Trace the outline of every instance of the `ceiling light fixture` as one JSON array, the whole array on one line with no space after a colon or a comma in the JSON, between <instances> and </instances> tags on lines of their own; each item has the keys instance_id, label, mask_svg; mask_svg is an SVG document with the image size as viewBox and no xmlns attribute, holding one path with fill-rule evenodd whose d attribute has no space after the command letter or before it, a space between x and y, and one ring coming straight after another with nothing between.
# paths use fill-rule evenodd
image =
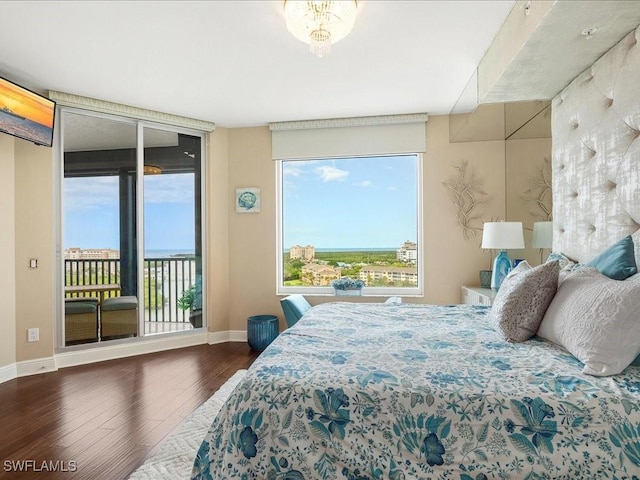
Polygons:
<instances>
[{"instance_id":1,"label":"ceiling light fixture","mask_svg":"<svg viewBox=\"0 0 640 480\"><path fill-rule=\"evenodd\" d=\"M143 171L145 175L155 175L163 173L161 167L154 165L144 165L143 167Z\"/></svg>"},{"instance_id":2,"label":"ceiling light fixture","mask_svg":"<svg viewBox=\"0 0 640 480\"><path fill-rule=\"evenodd\" d=\"M332 45L348 35L353 27L357 11L357 0L337 1L316 1L284 0L284 7L287 29L298 39L310 45L310 52L319 57L323 57L331 52Z\"/></svg>"}]
</instances>

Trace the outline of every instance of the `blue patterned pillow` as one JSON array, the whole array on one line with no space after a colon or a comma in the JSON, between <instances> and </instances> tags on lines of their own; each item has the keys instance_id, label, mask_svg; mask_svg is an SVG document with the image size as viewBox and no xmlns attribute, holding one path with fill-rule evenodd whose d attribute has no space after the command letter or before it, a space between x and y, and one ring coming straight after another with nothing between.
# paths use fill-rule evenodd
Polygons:
<instances>
[{"instance_id":1,"label":"blue patterned pillow","mask_svg":"<svg viewBox=\"0 0 640 480\"><path fill-rule=\"evenodd\" d=\"M578 264L569 258L565 255L561 253L556 252L552 252L548 257L545 263L548 263L554 261L559 261L559 268L562 270L570 270L574 268Z\"/></svg>"},{"instance_id":2,"label":"blue patterned pillow","mask_svg":"<svg viewBox=\"0 0 640 480\"><path fill-rule=\"evenodd\" d=\"M597 268L603 274L612 279L619 280L624 280L637 272L637 266L635 260L634 244L630 235L616 243L590 261L585 265Z\"/></svg>"}]
</instances>

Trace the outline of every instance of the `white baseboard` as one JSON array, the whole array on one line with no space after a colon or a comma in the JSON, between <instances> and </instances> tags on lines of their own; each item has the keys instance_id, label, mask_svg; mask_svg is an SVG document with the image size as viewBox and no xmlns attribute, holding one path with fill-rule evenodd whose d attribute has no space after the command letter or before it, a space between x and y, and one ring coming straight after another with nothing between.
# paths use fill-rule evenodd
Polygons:
<instances>
[{"instance_id":1,"label":"white baseboard","mask_svg":"<svg viewBox=\"0 0 640 480\"><path fill-rule=\"evenodd\" d=\"M17 376L20 377L44 373L56 371L57 367L54 357L47 357L19 362L16 363Z\"/></svg>"},{"instance_id":2,"label":"white baseboard","mask_svg":"<svg viewBox=\"0 0 640 480\"><path fill-rule=\"evenodd\" d=\"M229 330L231 331L213 332L208 333L208 343L213 344L229 342L247 342L247 332L244 330Z\"/></svg>"},{"instance_id":3,"label":"white baseboard","mask_svg":"<svg viewBox=\"0 0 640 480\"><path fill-rule=\"evenodd\" d=\"M207 343L208 332L203 332L189 335L179 335L167 337L147 337L138 342L126 343L82 350L59 353L55 355L56 364L59 368L86 364L143 354L150 353L198 345Z\"/></svg>"},{"instance_id":4,"label":"white baseboard","mask_svg":"<svg viewBox=\"0 0 640 480\"><path fill-rule=\"evenodd\" d=\"M230 330L221 332L205 332L189 335L184 335L165 337L148 337L137 342L109 345L102 347L58 353L53 357L43 358L19 362L0 367L0 383L19 377L55 371L59 368L81 365L131 356L204 344L213 344L229 342L247 342L247 330Z\"/></svg>"},{"instance_id":5,"label":"white baseboard","mask_svg":"<svg viewBox=\"0 0 640 480\"><path fill-rule=\"evenodd\" d=\"M5 366L0 367L0 383L2 383L13 379L17 377L17 367L16 362Z\"/></svg>"},{"instance_id":6,"label":"white baseboard","mask_svg":"<svg viewBox=\"0 0 640 480\"><path fill-rule=\"evenodd\" d=\"M208 334L208 338L207 343L211 345L212 344L217 344L222 343L229 342L229 333L228 331L225 331L221 332L209 332Z\"/></svg>"},{"instance_id":7,"label":"white baseboard","mask_svg":"<svg viewBox=\"0 0 640 480\"><path fill-rule=\"evenodd\" d=\"M247 342L247 331L245 330L232 330L230 331L229 332L229 341L234 342Z\"/></svg>"}]
</instances>

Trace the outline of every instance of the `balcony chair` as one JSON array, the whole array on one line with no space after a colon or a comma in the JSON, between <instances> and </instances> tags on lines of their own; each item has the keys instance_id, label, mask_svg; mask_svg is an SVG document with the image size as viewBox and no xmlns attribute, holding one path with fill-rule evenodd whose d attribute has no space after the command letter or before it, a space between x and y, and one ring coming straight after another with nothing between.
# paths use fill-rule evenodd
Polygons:
<instances>
[{"instance_id":1,"label":"balcony chair","mask_svg":"<svg viewBox=\"0 0 640 480\"><path fill-rule=\"evenodd\" d=\"M304 314L311 306L303 295L297 294L290 295L280 300L281 305L284 313L286 322L288 327L292 327Z\"/></svg>"},{"instance_id":2,"label":"balcony chair","mask_svg":"<svg viewBox=\"0 0 640 480\"><path fill-rule=\"evenodd\" d=\"M81 298L65 299L65 345L80 343L94 342L98 341L98 302L96 298L87 297Z\"/></svg>"},{"instance_id":3,"label":"balcony chair","mask_svg":"<svg viewBox=\"0 0 640 480\"><path fill-rule=\"evenodd\" d=\"M138 302L136 296L122 296L105 299L101 307L101 336L102 340L116 337L137 336L138 328Z\"/></svg>"}]
</instances>

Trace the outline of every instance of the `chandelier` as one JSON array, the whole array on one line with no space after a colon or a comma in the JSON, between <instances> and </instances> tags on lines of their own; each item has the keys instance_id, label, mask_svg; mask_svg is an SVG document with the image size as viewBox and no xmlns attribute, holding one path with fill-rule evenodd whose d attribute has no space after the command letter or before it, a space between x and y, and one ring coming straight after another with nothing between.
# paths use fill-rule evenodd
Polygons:
<instances>
[{"instance_id":1,"label":"chandelier","mask_svg":"<svg viewBox=\"0 0 640 480\"><path fill-rule=\"evenodd\" d=\"M310 45L310 52L319 57L327 55L331 50L331 46L347 36L353 27L357 10L357 0L337 1L329 1L311 0L307 1L297 0L284 0L284 6L287 29L298 39Z\"/></svg>"}]
</instances>

